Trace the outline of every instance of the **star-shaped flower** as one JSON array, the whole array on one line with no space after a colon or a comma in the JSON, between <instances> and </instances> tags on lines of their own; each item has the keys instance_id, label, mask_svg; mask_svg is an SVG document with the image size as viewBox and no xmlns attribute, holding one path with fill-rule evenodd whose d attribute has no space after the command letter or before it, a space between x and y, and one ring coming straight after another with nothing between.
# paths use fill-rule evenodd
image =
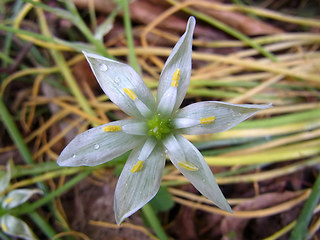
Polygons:
<instances>
[{"instance_id":1,"label":"star-shaped flower","mask_svg":"<svg viewBox=\"0 0 320 240\"><path fill-rule=\"evenodd\" d=\"M160 76L156 102L150 91L139 76L130 66L93 54L84 52L85 56L101 87L108 96L118 107L133 118L113 122L90 129L74 138L59 156L58 161L59 166L93 166L104 163L132 150L121 174L115 191L114 204L115 217L118 224L138 210L154 197L159 188L167 154L171 161L188 180L205 196L222 209L232 213L231 208L220 190L210 169L200 152L185 138L180 134L196 134L215 133L225 131L233 127L259 111L270 107L270 105L239 105L213 101L195 103L181 109L179 108L186 94L190 80L191 70L192 40L195 23L195 17L190 17L187 26L186 31L177 43L167 60Z\"/></svg>"}]
</instances>

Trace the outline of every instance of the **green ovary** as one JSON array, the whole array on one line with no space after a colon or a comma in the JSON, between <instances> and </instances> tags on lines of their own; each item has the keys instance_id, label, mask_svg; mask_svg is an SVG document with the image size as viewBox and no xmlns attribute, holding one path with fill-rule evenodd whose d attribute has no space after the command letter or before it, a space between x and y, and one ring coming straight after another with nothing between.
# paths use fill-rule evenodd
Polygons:
<instances>
[{"instance_id":1,"label":"green ovary","mask_svg":"<svg viewBox=\"0 0 320 240\"><path fill-rule=\"evenodd\" d=\"M154 136L159 140L163 139L164 137L172 131L171 119L166 117L163 117L159 114L155 114L152 118L147 121L148 129L149 127L148 134L150 136Z\"/></svg>"}]
</instances>

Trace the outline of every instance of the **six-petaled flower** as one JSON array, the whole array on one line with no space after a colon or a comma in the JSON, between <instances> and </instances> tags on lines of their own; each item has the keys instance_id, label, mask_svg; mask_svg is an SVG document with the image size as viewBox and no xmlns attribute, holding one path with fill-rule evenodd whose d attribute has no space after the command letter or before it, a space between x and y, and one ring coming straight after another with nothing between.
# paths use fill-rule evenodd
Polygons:
<instances>
[{"instance_id":1,"label":"six-petaled flower","mask_svg":"<svg viewBox=\"0 0 320 240\"><path fill-rule=\"evenodd\" d=\"M126 218L138 210L154 197L159 188L167 154L178 170L205 196L222 209L232 213L231 208L221 192L209 167L201 154L182 134L201 134L222 132L228 130L259 111L270 107L270 105L237 105L214 101L210 101L195 103L180 109L179 108L186 94L190 80L193 30L195 26L195 18L190 16L186 31L177 43L167 60L160 76L159 85L156 100L138 74L130 66L93 54L84 52L85 56L101 87L108 96L118 107L133 118L113 122L91 129L77 136L62 152L58 159L58 164L62 166L94 166L111 160L132 149L132 151L119 178L114 197L114 206L116 221L119 225Z\"/></svg>"}]
</instances>

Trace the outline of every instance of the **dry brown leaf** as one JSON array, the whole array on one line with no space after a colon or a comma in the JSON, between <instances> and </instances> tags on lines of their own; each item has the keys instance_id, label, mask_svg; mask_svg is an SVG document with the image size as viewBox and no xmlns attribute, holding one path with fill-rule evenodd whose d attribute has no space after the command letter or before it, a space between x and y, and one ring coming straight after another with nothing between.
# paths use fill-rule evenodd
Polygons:
<instances>
[{"instance_id":1,"label":"dry brown leaf","mask_svg":"<svg viewBox=\"0 0 320 240\"><path fill-rule=\"evenodd\" d=\"M67 216L73 230L81 232L87 235L91 240L112 239L124 240L128 239L137 240L149 240L150 238L143 233L129 228L122 228L116 229L97 226L90 224L90 220L106 222L111 223L115 223L113 205L113 200L117 179L113 174L112 170L106 169L98 174L104 175L104 179L98 179L92 176L84 180L71 191L63 197L64 208L66 209ZM142 221L138 212L130 217L130 223L142 226Z\"/></svg>"},{"instance_id":2,"label":"dry brown leaf","mask_svg":"<svg viewBox=\"0 0 320 240\"><path fill-rule=\"evenodd\" d=\"M276 34L283 33L283 30L280 29L271 25L260 20L254 19L245 15L241 13L232 12L224 11L220 11L206 8L199 6L193 6L192 8L199 10L204 13L226 24L231 27L232 27L249 36L261 35L270 34Z\"/></svg>"},{"instance_id":3,"label":"dry brown leaf","mask_svg":"<svg viewBox=\"0 0 320 240\"><path fill-rule=\"evenodd\" d=\"M270 193L262 194L249 201L244 202L240 204L233 208L233 210L238 211L254 210L261 209L273 206L284 202L293 198L297 196L297 193L287 191L282 193ZM244 230L248 223L252 219L235 218L231 216L229 217L225 217L222 222L221 226L221 230L224 235L224 240L226 240L229 238L225 236L228 236L231 232L233 235L233 240L241 240L245 239L243 235Z\"/></svg>"},{"instance_id":4,"label":"dry brown leaf","mask_svg":"<svg viewBox=\"0 0 320 240\"><path fill-rule=\"evenodd\" d=\"M156 19L157 17L171 6L164 1L146 0L137 0L130 3L130 17L133 22L142 24L147 25ZM185 18L179 17L175 14L167 18L163 21L159 23L157 27L169 30L172 30L180 34L184 32L187 20L187 14ZM95 9L99 12L108 14L114 10L116 6L112 0L94 0ZM88 0L73 0L76 6L82 9L87 9L89 5ZM195 35L204 34L208 34L208 28L203 28L199 24L195 30ZM122 17L122 11L118 14ZM212 32L212 28L210 31Z\"/></svg>"},{"instance_id":5,"label":"dry brown leaf","mask_svg":"<svg viewBox=\"0 0 320 240\"><path fill-rule=\"evenodd\" d=\"M131 20L138 23L142 23L146 25L153 21L157 17L171 5L161 3L161 1L157 4L151 1L145 0L137 0L132 2L131 2L129 7ZM187 19L183 20L175 16L171 16L159 24L159 27L169 29L178 30L182 32L185 30L186 21ZM114 1L110 0L94 0L95 9L99 12L108 14L113 11L116 7ZM87 9L89 5L88 0L73 0L76 6L83 9ZM122 12L120 12L119 15L122 16Z\"/></svg>"}]
</instances>

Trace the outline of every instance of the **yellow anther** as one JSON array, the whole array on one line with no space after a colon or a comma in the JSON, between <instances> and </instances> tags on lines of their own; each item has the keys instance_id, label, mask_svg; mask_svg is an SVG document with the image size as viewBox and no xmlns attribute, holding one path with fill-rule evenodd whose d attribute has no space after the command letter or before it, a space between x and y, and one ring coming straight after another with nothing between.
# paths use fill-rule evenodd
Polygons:
<instances>
[{"instance_id":1,"label":"yellow anther","mask_svg":"<svg viewBox=\"0 0 320 240\"><path fill-rule=\"evenodd\" d=\"M117 125L109 125L105 127L104 126L103 131L108 132L114 132L121 131L121 126Z\"/></svg>"},{"instance_id":2,"label":"yellow anther","mask_svg":"<svg viewBox=\"0 0 320 240\"><path fill-rule=\"evenodd\" d=\"M131 170L132 174L133 173L140 171L143 166L143 161L139 160L136 164L136 166L135 164Z\"/></svg>"},{"instance_id":3,"label":"yellow anther","mask_svg":"<svg viewBox=\"0 0 320 240\"><path fill-rule=\"evenodd\" d=\"M10 197L4 200L6 201L3 201L7 204L11 202L12 202L13 198L14 197Z\"/></svg>"},{"instance_id":4,"label":"yellow anther","mask_svg":"<svg viewBox=\"0 0 320 240\"><path fill-rule=\"evenodd\" d=\"M130 89L129 88L125 88L123 89L126 94L133 100L137 99L137 97L135 93Z\"/></svg>"},{"instance_id":5,"label":"yellow anther","mask_svg":"<svg viewBox=\"0 0 320 240\"><path fill-rule=\"evenodd\" d=\"M190 163L184 162L179 162L178 165L187 170L192 171L197 171L198 169L196 166Z\"/></svg>"},{"instance_id":6,"label":"yellow anther","mask_svg":"<svg viewBox=\"0 0 320 240\"><path fill-rule=\"evenodd\" d=\"M1 227L5 233L6 232L8 231L7 225L6 227L5 223L4 222L3 224L2 222Z\"/></svg>"},{"instance_id":7,"label":"yellow anther","mask_svg":"<svg viewBox=\"0 0 320 240\"><path fill-rule=\"evenodd\" d=\"M215 117L213 116L214 117L202 118L200 119L200 123L203 124L210 124L214 122L215 121Z\"/></svg>"},{"instance_id":8,"label":"yellow anther","mask_svg":"<svg viewBox=\"0 0 320 240\"><path fill-rule=\"evenodd\" d=\"M171 86L173 87L177 87L180 79L180 69L176 69L173 75L172 80Z\"/></svg>"}]
</instances>

